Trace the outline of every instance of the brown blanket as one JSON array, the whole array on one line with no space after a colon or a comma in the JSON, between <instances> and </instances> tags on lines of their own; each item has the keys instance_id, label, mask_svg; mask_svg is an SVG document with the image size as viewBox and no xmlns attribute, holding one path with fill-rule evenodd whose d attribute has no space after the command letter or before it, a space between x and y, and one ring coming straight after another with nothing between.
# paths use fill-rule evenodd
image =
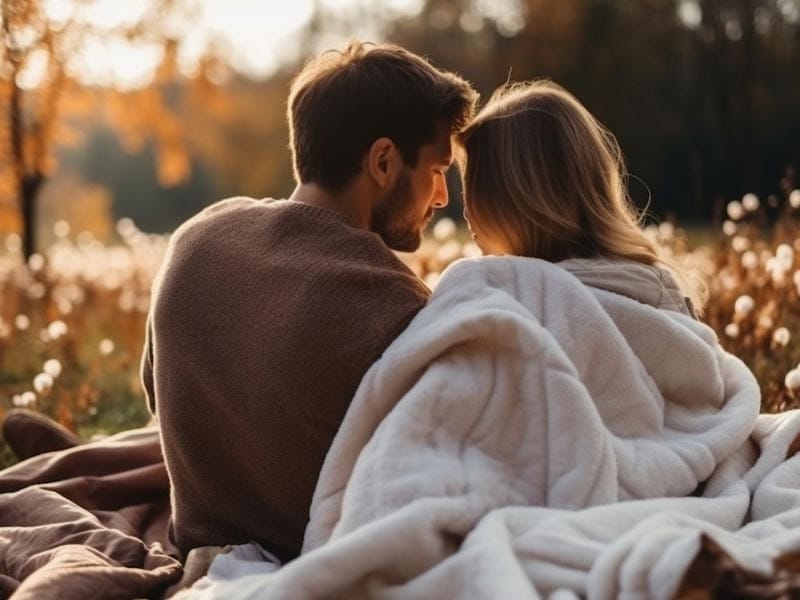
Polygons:
<instances>
[{"instance_id":1,"label":"brown blanket","mask_svg":"<svg viewBox=\"0 0 800 600\"><path fill-rule=\"evenodd\" d=\"M0 472L0 600L13 594L14 600L61 600L101 598L158 598L170 595L203 575L220 548L205 548L189 553L185 575L180 555L168 537L169 505L169 483L164 463L157 429L150 427L122 433L100 441L34 457Z\"/></svg>"}]
</instances>

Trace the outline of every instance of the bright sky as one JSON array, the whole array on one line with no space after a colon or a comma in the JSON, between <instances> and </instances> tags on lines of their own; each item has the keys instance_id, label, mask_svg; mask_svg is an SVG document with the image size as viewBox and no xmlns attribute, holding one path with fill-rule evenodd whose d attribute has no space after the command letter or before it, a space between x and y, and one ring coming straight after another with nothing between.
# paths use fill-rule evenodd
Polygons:
<instances>
[{"instance_id":1,"label":"bright sky","mask_svg":"<svg viewBox=\"0 0 800 600\"><path fill-rule=\"evenodd\" d=\"M215 39L222 43L225 53L237 70L254 77L266 76L286 57L291 57L298 51L293 36L309 21L315 0L189 0L199 8L199 19L188 27L185 18L163 24L181 41L180 63L183 70L190 72L211 39ZM134 87L145 83L162 57L162 50L156 45L134 47L122 41L111 43L99 40L82 46L73 68L82 79L125 87ZM136 22L146 10L149 0L45 0L46 9L52 19L66 21L79 5L81 19L98 26L112 28ZM414 14L421 9L422 0L382 0L382 6L393 15ZM316 0L319 4L340 14L371 4L368 0ZM22 81L27 86L35 86L45 65L34 56ZM375 32L360 31L353 34L368 35ZM342 41L332 39L330 43L337 44Z\"/></svg>"}]
</instances>

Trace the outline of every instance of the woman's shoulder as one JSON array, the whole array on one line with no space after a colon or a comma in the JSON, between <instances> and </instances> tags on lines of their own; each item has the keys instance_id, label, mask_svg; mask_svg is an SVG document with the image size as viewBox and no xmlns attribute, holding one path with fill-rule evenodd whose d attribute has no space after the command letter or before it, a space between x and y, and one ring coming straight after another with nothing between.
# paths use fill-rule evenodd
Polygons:
<instances>
[{"instance_id":1,"label":"woman's shoulder","mask_svg":"<svg viewBox=\"0 0 800 600\"><path fill-rule=\"evenodd\" d=\"M571 274L554 263L534 258L514 256L486 256L488 257L465 258L454 262L444 270L434 290L433 298L445 297L466 300L470 298L485 297L494 293L499 297L512 298L517 301L523 301L532 293L544 292L548 294L554 293L575 296L587 295L584 286Z\"/></svg>"},{"instance_id":2,"label":"woman's shoulder","mask_svg":"<svg viewBox=\"0 0 800 600\"><path fill-rule=\"evenodd\" d=\"M602 290L630 298L659 309L677 311L693 317L693 311L670 272L659 265L649 265L632 260L619 258L598 258L596 259L569 259L558 264L590 288Z\"/></svg>"},{"instance_id":3,"label":"woman's shoulder","mask_svg":"<svg viewBox=\"0 0 800 600\"><path fill-rule=\"evenodd\" d=\"M463 258L452 263L443 271L439 285L457 280L477 280L499 285L510 282L519 277L540 277L557 278L568 281L576 279L557 264L536 258L515 256L482 256L471 258Z\"/></svg>"}]
</instances>

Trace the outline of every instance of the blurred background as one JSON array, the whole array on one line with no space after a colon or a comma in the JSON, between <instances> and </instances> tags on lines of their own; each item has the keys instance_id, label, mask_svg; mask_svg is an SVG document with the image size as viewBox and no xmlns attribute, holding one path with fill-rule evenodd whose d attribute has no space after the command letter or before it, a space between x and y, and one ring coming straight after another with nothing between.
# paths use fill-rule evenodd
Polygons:
<instances>
[{"instance_id":1,"label":"blurred background","mask_svg":"<svg viewBox=\"0 0 800 600\"><path fill-rule=\"evenodd\" d=\"M151 283L171 230L204 206L225 196L285 197L293 190L284 106L291 78L307 58L327 48L341 47L348 38L396 42L471 80L484 98L505 81L548 77L570 89L618 138L628 163L630 196L649 216L653 235L680 255L690 252L710 283L712 299L705 317L727 344L759 372L769 410L793 405L800 382L800 345L791 341L799 315L800 276L793 276L800 197L797 169L800 164L800 0L0 0L0 413L14 406L44 411L88 438L147 422L137 370ZM451 172L451 204L419 253L403 258L432 285L448 262L477 252L460 234L458 173ZM676 234L675 223L690 232L688 244Z\"/></svg>"},{"instance_id":2,"label":"blurred background","mask_svg":"<svg viewBox=\"0 0 800 600\"><path fill-rule=\"evenodd\" d=\"M0 233L20 231L24 220L19 170L35 189L36 232L44 245L52 239L52 224L60 219L104 239L114 234L113 222L127 216L146 232L166 232L209 202L234 194L281 197L292 191L284 104L291 76L312 53L342 45L348 37L396 42L471 80L485 99L504 81L548 77L569 88L620 140L632 176L629 190L635 201L663 219L674 216L684 223L719 223L727 201L751 192L764 198L794 189L800 153L800 0L292 0L4 0L0 82ZM452 216L461 211L454 201Z\"/></svg>"}]
</instances>

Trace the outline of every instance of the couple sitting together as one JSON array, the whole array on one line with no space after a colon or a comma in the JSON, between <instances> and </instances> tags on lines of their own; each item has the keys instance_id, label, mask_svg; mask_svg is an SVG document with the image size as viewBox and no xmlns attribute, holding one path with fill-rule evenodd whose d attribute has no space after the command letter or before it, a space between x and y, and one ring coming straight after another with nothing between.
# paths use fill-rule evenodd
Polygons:
<instances>
[{"instance_id":1,"label":"couple sitting together","mask_svg":"<svg viewBox=\"0 0 800 600\"><path fill-rule=\"evenodd\" d=\"M175 231L154 288L141 372L171 484L171 538L184 556L198 547L240 545L275 558L264 574L228 568L252 577L210 579L185 597L380 597L384 598L533 597L562 589L566 595L670 597L680 592L706 532L723 546L764 561L763 548L747 545L761 533L728 540L748 519L764 519L791 508L783 485L759 486L784 465L784 483L800 471L787 457L800 425L759 416L760 388L744 364L721 348L713 331L696 319L703 292L641 230L637 213L628 198L622 157L614 137L566 90L548 81L504 85L476 112L477 95L467 82L396 46L350 43L343 52L327 52L308 63L293 82L287 108L297 189L285 200L226 199L204 210ZM392 252L415 250L435 210L448 204L446 174L454 160L462 172L465 219L485 257L458 261L444 272L433 294Z\"/></svg>"},{"instance_id":2,"label":"couple sitting together","mask_svg":"<svg viewBox=\"0 0 800 600\"><path fill-rule=\"evenodd\" d=\"M690 321L691 305L673 278L662 269L655 244L642 232L626 195L620 155L613 138L572 95L551 82L505 86L473 117L477 96L468 83L399 48L353 43L342 52L328 52L307 65L293 82L288 109L296 189L288 200L227 199L207 208L175 231L160 275L156 280L143 366L147 395L160 426L164 455L172 483L174 537L180 549L255 541L285 562L299 555L320 470L354 396L367 371L415 318L422 321L431 292L391 251L415 251L435 210L448 204L446 173L457 156L463 171L465 218L483 253L504 258L466 260L441 281L457 311L471 310L472 290L449 284L449 275L485 284L476 294L506 294L518 301L552 292L525 275L530 270L558 278L562 269ZM580 314L570 314L566 297L554 317L591 329ZM613 366L598 356L596 366L614 380ZM508 380L483 384L515 388L519 382ZM491 355L495 347L472 349Z\"/></svg>"}]
</instances>

